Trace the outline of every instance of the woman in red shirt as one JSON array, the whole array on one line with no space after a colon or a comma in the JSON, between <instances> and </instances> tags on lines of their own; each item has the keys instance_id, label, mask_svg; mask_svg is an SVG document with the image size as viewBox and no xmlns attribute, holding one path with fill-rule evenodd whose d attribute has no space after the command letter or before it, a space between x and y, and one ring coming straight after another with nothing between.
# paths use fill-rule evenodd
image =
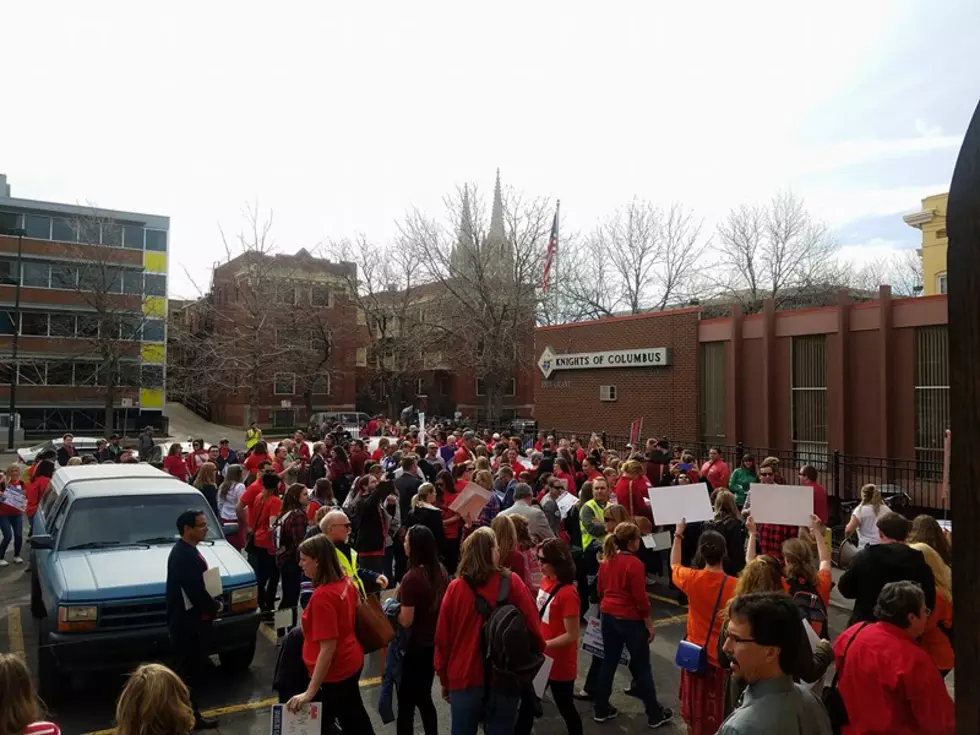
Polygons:
<instances>
[{"instance_id":1,"label":"woman in red shirt","mask_svg":"<svg viewBox=\"0 0 980 735\"><path fill-rule=\"evenodd\" d=\"M35 515L40 504L46 495L51 479L56 468L54 462L50 460L43 460L33 467L34 471L32 477L25 481L27 501L26 514L32 534L33 532Z\"/></svg>"},{"instance_id":2,"label":"woman in red shirt","mask_svg":"<svg viewBox=\"0 0 980 735\"><path fill-rule=\"evenodd\" d=\"M444 563L449 574L454 576L458 564L460 549L460 536L462 521L461 516L449 508L460 492L470 480L471 470L466 464L454 466L452 472L442 471L437 476L435 486L437 497L437 505L442 513L445 540L444 553Z\"/></svg>"},{"instance_id":3,"label":"woman in red shirt","mask_svg":"<svg viewBox=\"0 0 980 735\"><path fill-rule=\"evenodd\" d=\"M555 462L553 477L562 480L569 492L577 497L578 492L575 478L568 461L564 457L559 457Z\"/></svg>"},{"instance_id":4,"label":"woman in red shirt","mask_svg":"<svg viewBox=\"0 0 980 735\"><path fill-rule=\"evenodd\" d=\"M312 580L314 591L303 613L301 622L304 639L302 657L311 678L306 691L291 698L286 705L293 712L301 710L311 701L321 701L324 707L322 732L331 732L335 719L343 732L353 735L373 735L374 731L361 698L359 679L364 660L364 653L355 633L355 617L360 595L341 569L335 547L327 537L321 534L302 542L299 549L300 565L305 575Z\"/></svg>"},{"instance_id":5,"label":"woman in red shirt","mask_svg":"<svg viewBox=\"0 0 980 735\"><path fill-rule=\"evenodd\" d=\"M167 455L163 461L163 469L170 474L183 482L187 482L188 476L187 464L183 456L180 442L176 442L171 445Z\"/></svg>"},{"instance_id":6,"label":"woman in red shirt","mask_svg":"<svg viewBox=\"0 0 980 735\"><path fill-rule=\"evenodd\" d=\"M632 692L644 701L649 727L655 728L672 719L673 712L659 703L652 674L649 646L655 635L646 589L644 564L634 555L641 544L639 528L632 521L618 524L613 533L607 534L603 544L603 559L598 573L597 588L599 594L604 657L595 691L594 720L601 723L618 716L618 710L608 703L613 681L624 646L630 654L629 668L633 677Z\"/></svg>"},{"instance_id":7,"label":"woman in red shirt","mask_svg":"<svg viewBox=\"0 0 980 735\"><path fill-rule=\"evenodd\" d=\"M526 587L530 588L526 565L524 557L519 548L515 529L510 517L498 514L491 522L491 526L496 538L500 566L512 572L521 578Z\"/></svg>"},{"instance_id":8,"label":"woman in red shirt","mask_svg":"<svg viewBox=\"0 0 980 735\"><path fill-rule=\"evenodd\" d=\"M60 735L61 731L54 723L42 721L43 712L36 695L29 670L23 660L13 653L0 653L0 691L4 692L3 711L3 732L19 735Z\"/></svg>"},{"instance_id":9,"label":"woman in red shirt","mask_svg":"<svg viewBox=\"0 0 980 735\"><path fill-rule=\"evenodd\" d=\"M542 634L546 642L545 655L553 660L548 682L557 708L565 723L568 735L581 735L583 730L582 720L574 704L573 692L577 668L580 605L576 582L576 571L569 547L558 538L544 540L538 551L538 560L542 569L542 576L536 604L541 618ZM533 707L522 706L515 731L516 735L529 735L533 724Z\"/></svg>"},{"instance_id":10,"label":"woman in red shirt","mask_svg":"<svg viewBox=\"0 0 980 735\"><path fill-rule=\"evenodd\" d=\"M258 441L254 446L249 454L246 458L243 464L249 476L259 474L260 464L264 461L272 462L272 458L268 454L267 445L265 441Z\"/></svg>"},{"instance_id":11,"label":"woman in red shirt","mask_svg":"<svg viewBox=\"0 0 980 735\"><path fill-rule=\"evenodd\" d=\"M276 550L272 527L273 519L279 517L282 504L277 494L280 481L276 474L266 473L261 476L262 492L253 498L248 516L251 524L252 542L249 552L249 561L253 567L257 579L260 610L268 616L272 616L279 580L279 571L276 561Z\"/></svg>"},{"instance_id":12,"label":"woman in red shirt","mask_svg":"<svg viewBox=\"0 0 980 735\"><path fill-rule=\"evenodd\" d=\"M645 500L648 496L648 491L650 486L642 464L636 460L629 460L622 465L622 475L616 484L614 492L617 502L625 506L629 511L631 516L643 516L652 520L652 513Z\"/></svg>"},{"instance_id":13,"label":"woman in red shirt","mask_svg":"<svg viewBox=\"0 0 980 735\"><path fill-rule=\"evenodd\" d=\"M457 735L476 735L479 723L485 721L487 735L511 735L516 720L520 697L494 689L492 680L490 691L485 693L484 665L481 644L483 620L477 608L475 595L482 597L490 607L495 606L504 572L499 565L497 544L493 531L487 527L480 527L468 536L462 547L462 554L456 578L449 585L440 608L436 631L434 665L442 686L443 696L450 701L453 733ZM529 644L542 651L546 646L541 634L538 612L525 586L517 575L509 574L508 602L516 606L525 619L530 636Z\"/></svg>"}]
</instances>

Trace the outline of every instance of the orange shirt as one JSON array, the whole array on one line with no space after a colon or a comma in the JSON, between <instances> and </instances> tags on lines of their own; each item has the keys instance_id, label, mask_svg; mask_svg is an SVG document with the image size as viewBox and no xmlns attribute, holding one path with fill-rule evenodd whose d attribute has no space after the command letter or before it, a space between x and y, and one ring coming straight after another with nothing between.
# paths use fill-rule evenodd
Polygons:
<instances>
[{"instance_id":1,"label":"orange shirt","mask_svg":"<svg viewBox=\"0 0 980 735\"><path fill-rule=\"evenodd\" d=\"M919 640L919 644L929 655L940 671L946 671L954 667L954 651L948 635L939 628L940 623L947 630L951 630L953 623L953 613L952 604L937 588L935 605L928 619L925 630Z\"/></svg>"},{"instance_id":2,"label":"orange shirt","mask_svg":"<svg viewBox=\"0 0 980 735\"><path fill-rule=\"evenodd\" d=\"M675 564L672 568L672 577L675 585L688 596L689 604L686 638L692 643L703 646L706 650L708 661L718 667L717 644L724 617L724 613L728 602L734 595L737 581L735 577L704 569L694 569ZM714 624L711 626L711 616L717 600L723 577L724 586ZM706 642L710 625L710 638Z\"/></svg>"}]
</instances>

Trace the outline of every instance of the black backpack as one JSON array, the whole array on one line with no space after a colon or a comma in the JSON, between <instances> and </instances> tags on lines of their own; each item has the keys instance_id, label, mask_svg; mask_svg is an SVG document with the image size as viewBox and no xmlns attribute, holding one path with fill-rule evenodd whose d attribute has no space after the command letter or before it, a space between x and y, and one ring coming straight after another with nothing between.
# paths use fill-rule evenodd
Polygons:
<instances>
[{"instance_id":1,"label":"black backpack","mask_svg":"<svg viewBox=\"0 0 980 735\"><path fill-rule=\"evenodd\" d=\"M800 613L801 619L808 621L811 625L818 624L822 626L821 635L826 638L828 631L827 623L828 619L827 610L815 587L800 578L786 580L789 586L789 593Z\"/></svg>"},{"instance_id":2,"label":"black backpack","mask_svg":"<svg viewBox=\"0 0 980 735\"><path fill-rule=\"evenodd\" d=\"M274 673L273 689L278 692L280 703L285 703L292 697L305 691L310 682L310 677L302 656L304 638L301 626L296 626L279 642L279 646Z\"/></svg>"},{"instance_id":3,"label":"black backpack","mask_svg":"<svg viewBox=\"0 0 980 735\"><path fill-rule=\"evenodd\" d=\"M544 657L538 650L537 642L529 631L527 622L519 609L508 601L510 585L510 572L502 572L496 605L493 609L477 591L474 585L466 580L475 597L476 609L484 620L481 632L481 645L484 667L485 698L490 691L491 682L494 689L510 695L519 695L530 685L544 661Z\"/></svg>"}]
</instances>

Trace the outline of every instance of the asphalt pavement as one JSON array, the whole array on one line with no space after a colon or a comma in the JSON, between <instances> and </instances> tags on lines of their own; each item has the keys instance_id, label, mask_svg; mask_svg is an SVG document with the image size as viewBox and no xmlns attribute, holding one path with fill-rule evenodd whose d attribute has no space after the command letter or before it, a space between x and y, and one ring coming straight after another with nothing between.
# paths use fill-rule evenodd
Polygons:
<instances>
[{"instance_id":1,"label":"asphalt pavement","mask_svg":"<svg viewBox=\"0 0 980 735\"><path fill-rule=\"evenodd\" d=\"M270 731L270 705L276 701L272 686L276 655L275 632L264 624L260 629L255 659L249 671L232 676L216 666L211 669L197 692L202 708L220 722L219 735L267 735ZM66 735L111 734L115 702L124 681L125 672L108 672L100 675L73 679L71 693L50 709L52 719L59 724ZM672 599L668 590L656 586L649 588L657 634L651 646L655 682L661 702L675 710L675 722L659 730L665 733L682 733L686 731L679 715L678 697L679 673L673 662L676 646L685 633L686 609ZM22 654L32 670L36 670L38 630L29 612L29 574L21 567L10 566L0 571L0 649ZM622 712L618 719L601 725L591 721L591 708L587 702L577 702L587 733L638 733L647 730L642 703L621 693L630 681L627 669L619 667L611 702ZM377 712L381 670L377 654L368 657L361 680L363 698L378 733L394 732L394 724L383 725ZM543 735L565 733L564 724L546 694L543 718L537 721L534 732ZM437 679L434 691L441 732L448 732L449 706L440 699ZM831 627L835 635L846 625L848 610L831 606ZM580 651L579 672L583 677L591 658ZM421 724L416 718L416 732L422 732Z\"/></svg>"}]
</instances>

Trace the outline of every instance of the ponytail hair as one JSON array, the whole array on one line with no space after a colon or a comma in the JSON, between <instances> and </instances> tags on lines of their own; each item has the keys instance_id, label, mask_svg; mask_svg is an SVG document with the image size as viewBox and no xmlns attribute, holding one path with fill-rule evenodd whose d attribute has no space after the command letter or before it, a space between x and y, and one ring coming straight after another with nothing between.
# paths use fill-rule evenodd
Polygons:
<instances>
[{"instance_id":1,"label":"ponytail hair","mask_svg":"<svg viewBox=\"0 0 980 735\"><path fill-rule=\"evenodd\" d=\"M411 498L410 505L412 510L415 510L420 502L428 502L425 498L435 495L435 488L433 484L427 482L420 485L416 494Z\"/></svg>"},{"instance_id":2,"label":"ponytail hair","mask_svg":"<svg viewBox=\"0 0 980 735\"><path fill-rule=\"evenodd\" d=\"M636 524L630 521L625 521L618 524L613 532L607 535L603 543L602 551L603 553L603 559L607 561L619 552L627 550L630 543L634 540L638 540L640 536L639 530Z\"/></svg>"}]
</instances>

